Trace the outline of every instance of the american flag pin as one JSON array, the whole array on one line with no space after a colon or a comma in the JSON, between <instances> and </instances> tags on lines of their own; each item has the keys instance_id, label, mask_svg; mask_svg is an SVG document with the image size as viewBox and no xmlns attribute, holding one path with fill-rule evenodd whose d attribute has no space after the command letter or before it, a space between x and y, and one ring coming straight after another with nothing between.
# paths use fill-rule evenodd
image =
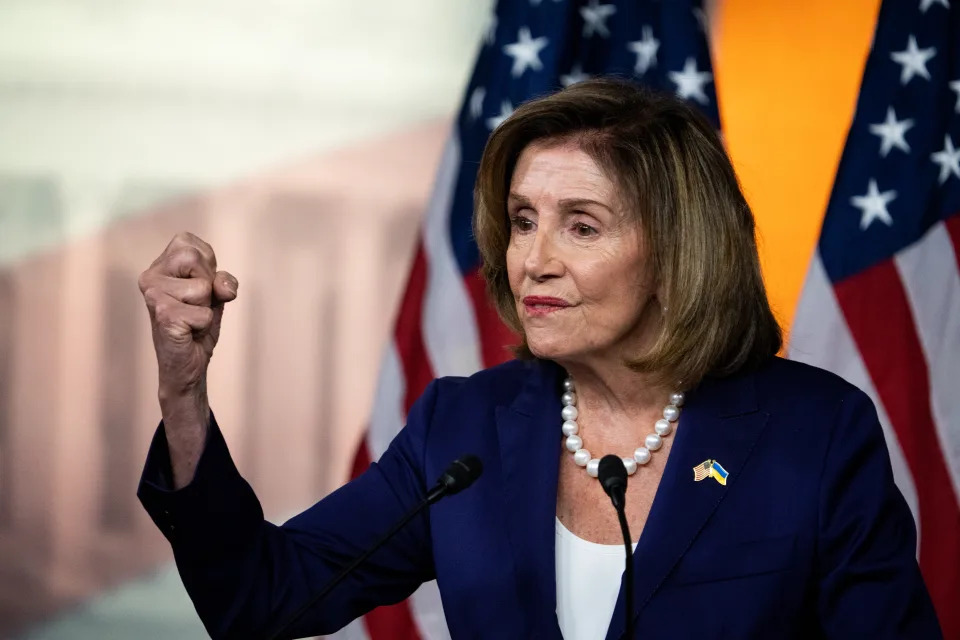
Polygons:
<instances>
[{"instance_id":1,"label":"american flag pin","mask_svg":"<svg viewBox=\"0 0 960 640\"><path fill-rule=\"evenodd\" d=\"M693 467L694 476L694 480L698 482L710 477L714 478L721 485L726 485L729 474L720 463L713 459L709 459Z\"/></svg>"}]
</instances>

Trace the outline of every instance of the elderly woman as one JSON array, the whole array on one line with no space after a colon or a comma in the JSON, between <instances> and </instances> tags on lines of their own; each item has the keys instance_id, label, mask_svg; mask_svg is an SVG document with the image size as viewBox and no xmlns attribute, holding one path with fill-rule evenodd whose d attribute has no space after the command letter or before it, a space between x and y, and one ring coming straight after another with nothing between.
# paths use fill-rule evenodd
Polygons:
<instances>
[{"instance_id":1,"label":"elderly woman","mask_svg":"<svg viewBox=\"0 0 960 640\"><path fill-rule=\"evenodd\" d=\"M937 621L915 560L915 528L910 512L896 487L876 414L867 396L831 373L777 358L782 336L767 301L759 267L753 219L717 133L696 111L676 99L649 93L625 82L595 79L523 105L493 133L483 156L476 185L475 230L491 295L504 321L519 334L518 359L466 378L436 379L414 406L403 429L377 464L356 479L280 527L265 522L257 498L235 468L205 396L205 372L219 333L222 305L237 296L237 280L217 268L212 248L195 236L180 234L141 277L159 363L162 422L151 446L139 491L142 502L172 544L184 583L208 631L215 637L267 637L423 497L449 461L466 451L476 453L486 470L472 488L427 509L289 628L290 635L328 634L377 606L402 600L423 582L436 577L453 638L621 639L626 628L622 540L616 514L597 479L599 458L619 455L629 475L625 515L634 539L633 619L636 638L939 638Z\"/></svg>"}]
</instances>

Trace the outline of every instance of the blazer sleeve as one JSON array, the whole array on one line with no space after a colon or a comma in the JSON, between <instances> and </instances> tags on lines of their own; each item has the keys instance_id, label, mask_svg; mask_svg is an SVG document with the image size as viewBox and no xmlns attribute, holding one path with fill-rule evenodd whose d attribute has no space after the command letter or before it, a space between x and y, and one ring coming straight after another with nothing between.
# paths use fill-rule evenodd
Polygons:
<instances>
[{"instance_id":1,"label":"blazer sleeve","mask_svg":"<svg viewBox=\"0 0 960 640\"><path fill-rule=\"evenodd\" d=\"M895 484L882 430L873 404L863 392L854 391L847 394L841 404L820 478L817 569L819 574L818 614L827 639L868 638L872 639L933 640L942 638L936 615L916 561L916 528L910 509Z\"/></svg>"},{"instance_id":2,"label":"blazer sleeve","mask_svg":"<svg viewBox=\"0 0 960 640\"><path fill-rule=\"evenodd\" d=\"M439 385L435 380L409 412L408 422L377 463L372 464L366 472L279 527L265 521L259 500L235 467L217 423L212 419L204 451L190 485L172 491L169 455L162 422L153 439L138 490L139 499L172 546L179 574L208 633L214 638L268 637L344 566L383 536L393 523L425 495L424 448ZM395 603L409 596L422 582L435 578L427 513L426 509L288 631L287 638L331 633L377 606Z\"/></svg>"}]
</instances>

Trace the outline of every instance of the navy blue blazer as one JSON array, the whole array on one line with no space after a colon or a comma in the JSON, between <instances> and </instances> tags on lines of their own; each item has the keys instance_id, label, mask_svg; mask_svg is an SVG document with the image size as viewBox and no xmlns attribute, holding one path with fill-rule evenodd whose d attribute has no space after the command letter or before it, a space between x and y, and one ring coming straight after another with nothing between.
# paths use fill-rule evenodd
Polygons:
<instances>
[{"instance_id":1,"label":"navy blue blazer","mask_svg":"<svg viewBox=\"0 0 960 640\"><path fill-rule=\"evenodd\" d=\"M434 380L414 406L403 429L380 460L362 475L279 527L264 521L256 495L236 470L215 421L192 483L174 492L162 423L151 446L137 495L170 542L183 581L209 633L216 638L258 637L275 628L423 496L450 461L468 452L481 457L485 472L471 489L441 501L412 522L293 629L299 636L330 633L376 606L402 600L423 582L436 577L453 639L561 639L555 609L555 510L562 441L559 418L562 370L552 362L511 362L468 377ZM916 536L912 515L895 484L876 412L866 395L835 375L777 357L758 370L723 379L708 379L689 393L665 470L634 557L635 637L679 639L934 639L942 636L915 558ZM730 472L725 487L714 480L695 482L692 467L712 458ZM623 585L606 639L624 637Z\"/></svg>"}]
</instances>

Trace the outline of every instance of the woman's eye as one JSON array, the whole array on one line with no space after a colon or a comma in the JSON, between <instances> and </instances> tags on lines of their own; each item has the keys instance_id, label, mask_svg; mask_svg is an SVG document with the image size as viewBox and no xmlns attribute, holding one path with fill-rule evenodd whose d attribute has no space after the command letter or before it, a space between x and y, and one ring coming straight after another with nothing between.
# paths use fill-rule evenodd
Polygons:
<instances>
[{"instance_id":1,"label":"woman's eye","mask_svg":"<svg viewBox=\"0 0 960 640\"><path fill-rule=\"evenodd\" d=\"M574 226L574 231L578 237L589 237L594 235L597 233L596 229L584 223L576 223Z\"/></svg>"},{"instance_id":2,"label":"woman's eye","mask_svg":"<svg viewBox=\"0 0 960 640\"><path fill-rule=\"evenodd\" d=\"M533 226L532 221L525 217L521 215L515 215L511 217L511 225L519 231L523 232L532 230Z\"/></svg>"}]
</instances>

